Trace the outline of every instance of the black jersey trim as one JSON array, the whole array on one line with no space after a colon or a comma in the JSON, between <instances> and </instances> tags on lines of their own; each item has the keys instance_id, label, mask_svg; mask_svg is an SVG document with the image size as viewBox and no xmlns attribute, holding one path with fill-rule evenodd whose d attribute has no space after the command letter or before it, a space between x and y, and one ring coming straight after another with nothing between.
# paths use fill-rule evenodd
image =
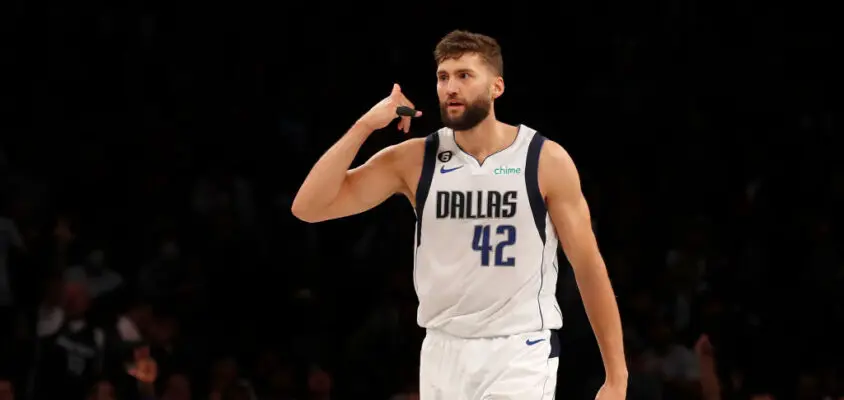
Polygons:
<instances>
[{"instance_id":1,"label":"black jersey trim","mask_svg":"<svg viewBox=\"0 0 844 400\"><path fill-rule=\"evenodd\" d=\"M543 245L546 243L546 222L547 208L540 190L538 181L539 167L538 167L541 149L546 139L537 132L532 138L528 148L525 169L525 180L528 197L535 223Z\"/></svg>"},{"instance_id":2,"label":"black jersey trim","mask_svg":"<svg viewBox=\"0 0 844 400\"><path fill-rule=\"evenodd\" d=\"M425 150L422 170L418 184L415 198L417 223L416 225L417 247L421 244L421 230L425 203L427 199L435 170L437 153L439 146L439 137L437 132L429 135L425 141Z\"/></svg>"}]
</instances>

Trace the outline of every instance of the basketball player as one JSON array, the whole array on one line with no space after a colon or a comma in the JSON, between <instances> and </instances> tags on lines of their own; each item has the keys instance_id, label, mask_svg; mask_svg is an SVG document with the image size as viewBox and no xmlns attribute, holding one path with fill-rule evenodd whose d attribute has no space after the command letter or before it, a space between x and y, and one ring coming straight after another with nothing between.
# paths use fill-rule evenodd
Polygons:
<instances>
[{"instance_id":1,"label":"basketball player","mask_svg":"<svg viewBox=\"0 0 844 400\"><path fill-rule=\"evenodd\" d=\"M358 168L348 170L361 145L374 131L387 127L396 116L397 106L415 107L395 84L390 95L371 108L319 159L300 188L291 210L301 220L314 223L368 211L394 194L404 194L414 207L417 216L414 281L419 301L417 320L427 333L421 349L420 398L424 400L553 399L560 348L554 332L562 326L562 316L554 294L559 268L555 257L559 239L574 271L605 364L606 380L597 397L601 399L624 399L627 383L620 319L614 294L592 230L590 214L580 186L577 170L566 150L526 125L513 126L496 120L493 103L504 93L501 50L494 38L463 31L453 31L441 40L435 49L437 86L443 128L425 138L411 139L382 150ZM399 117L398 129L409 133L411 117Z\"/></svg>"}]
</instances>

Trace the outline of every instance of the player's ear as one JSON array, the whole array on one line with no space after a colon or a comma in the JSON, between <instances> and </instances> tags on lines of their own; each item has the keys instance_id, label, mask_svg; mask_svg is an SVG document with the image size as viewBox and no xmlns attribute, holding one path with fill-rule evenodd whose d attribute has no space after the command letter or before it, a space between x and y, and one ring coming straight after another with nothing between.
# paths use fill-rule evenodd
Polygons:
<instances>
[{"instance_id":1,"label":"player's ear","mask_svg":"<svg viewBox=\"0 0 844 400\"><path fill-rule=\"evenodd\" d=\"M493 97L493 100L498 98L503 94L505 86L504 87L504 82L503 77L498 76L494 79L491 92Z\"/></svg>"}]
</instances>

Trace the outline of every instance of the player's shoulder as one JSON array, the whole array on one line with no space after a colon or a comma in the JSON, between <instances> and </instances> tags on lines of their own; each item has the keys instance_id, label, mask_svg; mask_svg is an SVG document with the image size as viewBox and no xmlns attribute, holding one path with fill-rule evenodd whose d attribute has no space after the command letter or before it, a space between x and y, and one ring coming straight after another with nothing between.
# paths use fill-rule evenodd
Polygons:
<instances>
[{"instance_id":1,"label":"player's shoulder","mask_svg":"<svg viewBox=\"0 0 844 400\"><path fill-rule=\"evenodd\" d=\"M549 139L545 139L543 146L541 155L556 160L560 161L565 160L571 160L571 157L567 150L560 144L557 142Z\"/></svg>"},{"instance_id":2,"label":"player's shoulder","mask_svg":"<svg viewBox=\"0 0 844 400\"><path fill-rule=\"evenodd\" d=\"M578 175L577 168L574 161L569 152L565 149L563 145L553 140L543 137L541 150L539 155L538 170L540 177L540 181L563 181L568 179L561 179L559 178L570 177L574 178ZM543 175L547 179L542 179Z\"/></svg>"},{"instance_id":3,"label":"player's shoulder","mask_svg":"<svg viewBox=\"0 0 844 400\"><path fill-rule=\"evenodd\" d=\"M579 174L572 158L568 152L561 144L546 137L541 137L542 146L539 154L539 158L537 170L539 189L546 201L551 201L551 199L560 196L566 196L572 192L571 188L579 187Z\"/></svg>"},{"instance_id":4,"label":"player's shoulder","mask_svg":"<svg viewBox=\"0 0 844 400\"><path fill-rule=\"evenodd\" d=\"M520 136L525 140L531 143L531 147L538 144L540 147L540 154L544 157L552 156L556 157L568 154L561 144L551 139L540 130L531 127L525 124L519 124Z\"/></svg>"},{"instance_id":5,"label":"player's shoulder","mask_svg":"<svg viewBox=\"0 0 844 400\"><path fill-rule=\"evenodd\" d=\"M412 157L417 154L421 156L424 152L425 142L426 138L422 137L423 138L411 138L390 146L390 150L396 158L401 158Z\"/></svg>"},{"instance_id":6,"label":"player's shoulder","mask_svg":"<svg viewBox=\"0 0 844 400\"><path fill-rule=\"evenodd\" d=\"M548 138L537 131L534 134L534 138L541 140L540 160L539 161L540 169L544 165L551 167L558 167L574 163L569 153L560 143Z\"/></svg>"},{"instance_id":7,"label":"player's shoulder","mask_svg":"<svg viewBox=\"0 0 844 400\"><path fill-rule=\"evenodd\" d=\"M440 129L422 137L411 138L395 145L391 146L394 153L400 156L423 156L426 147L434 145L435 147L441 138L440 136L444 129Z\"/></svg>"},{"instance_id":8,"label":"player's shoulder","mask_svg":"<svg viewBox=\"0 0 844 400\"><path fill-rule=\"evenodd\" d=\"M411 138L385 148L383 152L395 163L401 168L417 164L421 165L423 161L425 152L426 144L430 142L432 137L435 133L422 137Z\"/></svg>"}]
</instances>

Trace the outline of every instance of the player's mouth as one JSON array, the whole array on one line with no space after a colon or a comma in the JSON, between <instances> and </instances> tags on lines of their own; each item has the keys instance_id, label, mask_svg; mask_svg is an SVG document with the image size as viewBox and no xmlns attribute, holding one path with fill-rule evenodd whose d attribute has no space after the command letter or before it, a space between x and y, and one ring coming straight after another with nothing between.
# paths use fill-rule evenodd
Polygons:
<instances>
[{"instance_id":1,"label":"player's mouth","mask_svg":"<svg viewBox=\"0 0 844 400\"><path fill-rule=\"evenodd\" d=\"M447 108L450 109L460 109L465 106L464 105L463 103L456 101L451 101L447 102Z\"/></svg>"}]
</instances>

